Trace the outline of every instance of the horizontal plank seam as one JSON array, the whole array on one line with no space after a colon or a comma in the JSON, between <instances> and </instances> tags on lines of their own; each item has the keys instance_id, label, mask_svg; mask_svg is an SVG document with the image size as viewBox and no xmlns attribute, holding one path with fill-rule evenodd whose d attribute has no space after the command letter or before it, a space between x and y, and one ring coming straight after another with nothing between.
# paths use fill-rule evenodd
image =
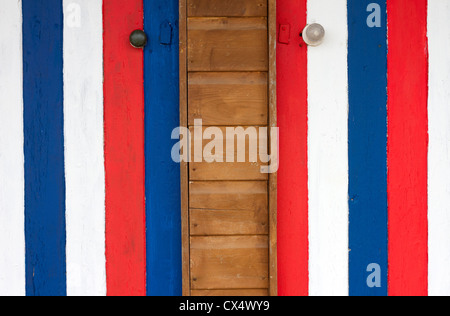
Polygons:
<instances>
[{"instance_id":1,"label":"horizontal plank seam","mask_svg":"<svg viewBox=\"0 0 450 316\"><path fill-rule=\"evenodd\" d=\"M211 289L194 289L191 291L242 291L259 290L267 290L270 288L241 288L223 289L218 289L215 288Z\"/></svg>"},{"instance_id":2,"label":"horizontal plank seam","mask_svg":"<svg viewBox=\"0 0 450 316\"><path fill-rule=\"evenodd\" d=\"M236 19L253 19L262 18L266 19L269 17L267 16L189 16L187 17L188 21L190 19L221 19L225 18Z\"/></svg>"},{"instance_id":3,"label":"horizontal plank seam","mask_svg":"<svg viewBox=\"0 0 450 316\"><path fill-rule=\"evenodd\" d=\"M187 72L188 74L201 73L206 73L210 74L215 73L244 73L248 74L255 73L268 73L268 70L229 70L225 71L209 70L188 70ZM189 86L189 78L187 81L187 82Z\"/></svg>"}]
</instances>

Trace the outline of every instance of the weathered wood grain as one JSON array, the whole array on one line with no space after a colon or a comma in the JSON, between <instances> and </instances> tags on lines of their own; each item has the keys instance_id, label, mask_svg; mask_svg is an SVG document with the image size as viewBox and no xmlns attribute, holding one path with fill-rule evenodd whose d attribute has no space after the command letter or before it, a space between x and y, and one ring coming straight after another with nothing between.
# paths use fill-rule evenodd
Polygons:
<instances>
[{"instance_id":1,"label":"weathered wood grain","mask_svg":"<svg viewBox=\"0 0 450 316\"><path fill-rule=\"evenodd\" d=\"M261 208L260 209L248 210L200 210L192 209L190 212L190 228L191 236L233 235L267 235L269 232L269 219L267 209Z\"/></svg>"},{"instance_id":2,"label":"weathered wood grain","mask_svg":"<svg viewBox=\"0 0 450 316\"><path fill-rule=\"evenodd\" d=\"M196 161L194 156L195 146L191 153L191 162L189 165L189 177L191 181L226 180L268 180L268 175L261 172L261 167L267 164L261 162L259 155L260 147L259 130L255 127L248 127L242 128L249 133L245 138L245 146L243 146L245 153L242 149L238 150L240 142L244 143L243 139L236 136L231 132L227 133L227 127L219 127L216 131L215 135L211 137L224 147L217 146L214 148L210 148L212 140L204 139L202 148L203 158L202 162ZM234 150L234 162L227 162L227 154L231 153ZM267 138L265 134L261 141L267 143ZM192 126L190 130L194 136L194 129ZM244 159L238 156L245 155ZM204 126L203 131L208 129ZM233 147L233 137L234 139L234 149ZM254 152L251 155L250 151ZM250 156L253 156L250 161Z\"/></svg>"},{"instance_id":3,"label":"weathered wood grain","mask_svg":"<svg viewBox=\"0 0 450 316\"><path fill-rule=\"evenodd\" d=\"M268 288L269 284L268 271L269 249L268 236L240 236L238 237L191 237L191 275L192 289L196 290L201 289L263 289Z\"/></svg>"},{"instance_id":4,"label":"weathered wood grain","mask_svg":"<svg viewBox=\"0 0 450 316\"><path fill-rule=\"evenodd\" d=\"M195 119L202 119L205 126L224 126L222 125L234 126L267 125L268 121L268 78L267 73L261 72L248 73L244 72L230 73L217 73L213 72L205 73L201 72L199 73L190 73L188 81L189 95L189 124L193 125Z\"/></svg>"},{"instance_id":5,"label":"weathered wood grain","mask_svg":"<svg viewBox=\"0 0 450 316\"><path fill-rule=\"evenodd\" d=\"M233 210L256 210L260 211L267 210L268 206L268 189L266 181L232 181L228 182L222 181L216 181L214 182L190 182L190 199L189 203L191 209Z\"/></svg>"},{"instance_id":6,"label":"weathered wood grain","mask_svg":"<svg viewBox=\"0 0 450 316\"><path fill-rule=\"evenodd\" d=\"M191 291L190 284L190 261L189 222L189 169L188 163L183 161L180 165L181 207L181 222L182 244L182 290L183 296L189 296ZM188 128L188 124L187 73L187 4L186 0L180 0L179 3L179 58L180 90L180 126Z\"/></svg>"},{"instance_id":7,"label":"weathered wood grain","mask_svg":"<svg viewBox=\"0 0 450 316\"><path fill-rule=\"evenodd\" d=\"M214 17L245 16L267 16L268 13L267 0L188 0L188 17Z\"/></svg>"},{"instance_id":8,"label":"weathered wood grain","mask_svg":"<svg viewBox=\"0 0 450 316\"><path fill-rule=\"evenodd\" d=\"M270 292L266 289L237 289L235 290L193 290L192 292L192 296L205 297L211 296L222 297L230 297L235 296L240 297L238 296L247 297L259 297L268 296Z\"/></svg>"},{"instance_id":9,"label":"weathered wood grain","mask_svg":"<svg viewBox=\"0 0 450 316\"><path fill-rule=\"evenodd\" d=\"M184 294L205 295L214 293L198 291L214 289L225 295L240 295L247 289L262 295L268 295L271 282L270 294L276 295L276 275L269 277L269 271L276 274L276 174L268 175L260 172L262 165L258 155L260 151L268 151L259 147L258 136L259 130L251 131L254 127L276 126L276 58L275 54L276 36L275 1L233 0L226 1L181 0L181 22L186 31L180 38L185 44L180 47L181 75L182 126L189 125L192 137L191 160L186 171L182 173L182 191L186 195L183 199L183 217L190 225L183 224L183 230L192 236L190 250L184 250L185 257L190 257L190 271L184 271ZM224 136L226 127L241 126L251 133L256 146L252 147L248 140L241 142L246 152L243 163L239 163L237 152L232 153L236 161L228 163L225 155L231 151L229 139ZM198 141L204 131L210 132L206 140ZM249 260L258 258L259 253L256 271ZM203 130L193 128L202 120ZM252 158L248 153L250 147L254 148ZM265 135L263 142L267 145L269 135ZM186 214L187 201L191 212ZM183 187L187 182L189 176L189 188ZM186 234L182 243L186 245ZM261 246L265 249L261 254Z\"/></svg>"},{"instance_id":10,"label":"weathered wood grain","mask_svg":"<svg viewBox=\"0 0 450 316\"><path fill-rule=\"evenodd\" d=\"M188 71L268 71L268 45L267 18L188 18Z\"/></svg>"},{"instance_id":11,"label":"weathered wood grain","mask_svg":"<svg viewBox=\"0 0 450 316\"><path fill-rule=\"evenodd\" d=\"M269 269L270 281L269 290L270 296L278 296L278 250L277 246L278 234L277 218L278 213L277 209L278 185L278 161L275 161L277 170L272 170L272 172L269 176L269 184L268 188L269 194L269 236ZM277 16L276 12L277 4L276 0L269 0L269 17L268 21L269 39L269 127L273 128L278 127L277 112L277 56L276 58L277 51L276 47L277 43ZM272 154L274 150L278 151L278 139L276 143L277 148L269 148ZM278 137L278 132L275 136L271 131L268 138ZM269 144L274 144L271 140ZM279 155L277 152L277 160ZM274 160L270 163L274 164Z\"/></svg>"}]
</instances>

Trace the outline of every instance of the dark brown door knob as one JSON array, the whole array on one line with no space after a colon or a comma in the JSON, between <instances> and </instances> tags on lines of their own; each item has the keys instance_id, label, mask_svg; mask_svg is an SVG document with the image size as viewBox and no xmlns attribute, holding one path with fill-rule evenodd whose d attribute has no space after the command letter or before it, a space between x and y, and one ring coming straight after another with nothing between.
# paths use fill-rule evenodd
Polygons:
<instances>
[{"instance_id":1,"label":"dark brown door knob","mask_svg":"<svg viewBox=\"0 0 450 316\"><path fill-rule=\"evenodd\" d=\"M130 36L130 42L133 47L138 48L143 48L146 46L148 38L145 32L141 30L136 30L132 32Z\"/></svg>"}]
</instances>

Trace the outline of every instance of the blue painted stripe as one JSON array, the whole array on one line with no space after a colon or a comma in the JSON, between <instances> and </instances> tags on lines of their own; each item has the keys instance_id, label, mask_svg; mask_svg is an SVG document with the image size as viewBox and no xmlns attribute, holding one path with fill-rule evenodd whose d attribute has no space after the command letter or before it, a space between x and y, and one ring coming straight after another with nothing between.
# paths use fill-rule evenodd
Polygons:
<instances>
[{"instance_id":1,"label":"blue painted stripe","mask_svg":"<svg viewBox=\"0 0 450 316\"><path fill-rule=\"evenodd\" d=\"M66 295L65 214L64 144L63 139L63 9L61 0L23 0L23 18L24 106L25 202L26 271L26 295Z\"/></svg>"},{"instance_id":2,"label":"blue painted stripe","mask_svg":"<svg viewBox=\"0 0 450 316\"><path fill-rule=\"evenodd\" d=\"M349 76L349 217L350 224L349 231L349 281L350 295L362 295L383 296L387 295L387 149L387 30L386 1L362 0L348 0L349 50L348 58ZM380 8L381 27L368 27L367 19L371 12L367 12L368 5L372 3L379 4ZM369 264L377 264L381 269L381 287L368 287L367 279L372 273L367 271Z\"/></svg>"},{"instance_id":3,"label":"blue painted stripe","mask_svg":"<svg viewBox=\"0 0 450 316\"><path fill-rule=\"evenodd\" d=\"M171 131L179 125L179 45L178 0L144 0L144 18L145 30L149 37L149 43L145 50L144 56L145 106L145 119L146 139L145 144L146 166L146 210L147 232L147 295L152 296L178 296L182 295L181 236L181 223L180 166L171 160L171 149L174 144L171 140Z\"/></svg>"}]
</instances>

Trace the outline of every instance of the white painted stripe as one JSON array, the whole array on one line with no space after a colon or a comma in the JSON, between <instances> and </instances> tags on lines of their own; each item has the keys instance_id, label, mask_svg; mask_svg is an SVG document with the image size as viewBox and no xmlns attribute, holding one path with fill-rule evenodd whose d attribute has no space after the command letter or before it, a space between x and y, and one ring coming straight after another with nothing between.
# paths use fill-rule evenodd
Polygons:
<instances>
[{"instance_id":1,"label":"white painted stripe","mask_svg":"<svg viewBox=\"0 0 450 316\"><path fill-rule=\"evenodd\" d=\"M429 294L433 296L450 296L450 275L448 271L450 264L450 0L428 0L428 13L429 61L429 180Z\"/></svg>"},{"instance_id":2,"label":"white painted stripe","mask_svg":"<svg viewBox=\"0 0 450 316\"><path fill-rule=\"evenodd\" d=\"M23 79L22 56L22 0L6 0L1 3L0 14L0 296L14 295L25 296L25 245L24 222L24 185L23 122Z\"/></svg>"},{"instance_id":3,"label":"white painted stripe","mask_svg":"<svg viewBox=\"0 0 450 316\"><path fill-rule=\"evenodd\" d=\"M103 57L102 0L64 0L64 106L65 146L67 242L67 292L69 296L78 295L106 295L105 240L105 183L103 141Z\"/></svg>"},{"instance_id":4,"label":"white painted stripe","mask_svg":"<svg viewBox=\"0 0 450 316\"><path fill-rule=\"evenodd\" d=\"M308 118L309 122L308 139L309 203L310 255L309 262L310 284L310 295L345 296L349 294L348 275L348 115L348 93L347 48L348 37L347 22L347 0L308 0L308 23L319 23L323 25L326 31L326 37L324 43L318 47L308 47Z\"/></svg>"}]
</instances>

